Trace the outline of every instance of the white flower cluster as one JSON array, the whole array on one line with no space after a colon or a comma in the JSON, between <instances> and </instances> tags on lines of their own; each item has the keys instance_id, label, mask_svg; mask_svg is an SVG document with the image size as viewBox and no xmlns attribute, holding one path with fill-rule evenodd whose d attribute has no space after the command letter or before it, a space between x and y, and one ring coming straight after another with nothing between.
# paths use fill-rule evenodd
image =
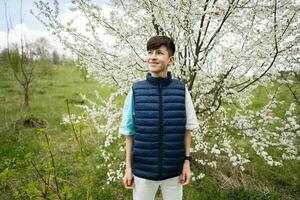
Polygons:
<instances>
[{"instance_id":1,"label":"white flower cluster","mask_svg":"<svg viewBox=\"0 0 300 200\"><path fill-rule=\"evenodd\" d=\"M244 164L250 162L250 160L248 158L248 154L246 153L243 155L240 154L235 152L235 151L232 147L232 142L228 139L224 139L223 144L223 148L220 149L225 152L226 152L228 156L230 161L231 161L233 166L239 166L242 171L244 171ZM243 153L243 149L241 149L242 154Z\"/></svg>"},{"instance_id":2,"label":"white flower cluster","mask_svg":"<svg viewBox=\"0 0 300 200\"><path fill-rule=\"evenodd\" d=\"M296 138L299 133L299 125L296 121L296 116L291 115L295 110L295 104L293 103L290 105L289 110L286 111L286 115L282 118L275 115L277 114L271 110L277 106L275 105L282 105L284 102L278 101L273 96L269 96L269 101L267 105L260 111L255 113L245 110L243 111L247 114L243 115L236 113L235 117L233 121L233 125L243 134L245 138L248 138L252 148L255 150L256 154L262 157L266 161L268 165L273 166L282 166L282 161L280 158L276 158L277 162L270 153L275 150L276 151L282 151L282 159L299 159L296 144ZM271 127L275 127L275 129Z\"/></svg>"},{"instance_id":3,"label":"white flower cluster","mask_svg":"<svg viewBox=\"0 0 300 200\"><path fill-rule=\"evenodd\" d=\"M85 101L86 101L88 105L78 105L78 107L82 108L86 114L88 118L95 126L95 127L99 133L105 133L109 138L107 142L106 146L109 146L113 141L115 136L112 134L118 130L118 123L122 113L120 109L117 107L115 102L117 99L122 93L121 91L117 91L110 96L108 100L104 100L98 92L96 92L97 101L95 102L92 101L88 99L84 96L82 96Z\"/></svg>"},{"instance_id":4,"label":"white flower cluster","mask_svg":"<svg viewBox=\"0 0 300 200\"><path fill-rule=\"evenodd\" d=\"M206 165L210 167L215 168L217 167L217 163L218 162L209 160L203 159L195 159L195 163L196 161L197 163L202 165Z\"/></svg>"},{"instance_id":5,"label":"white flower cluster","mask_svg":"<svg viewBox=\"0 0 300 200\"><path fill-rule=\"evenodd\" d=\"M193 130L193 132L192 136L194 141L196 141L195 146L193 150L196 152L204 152L202 153L207 154L209 150L209 143L204 140L204 138L208 133L205 126L203 126L203 122L201 120L199 123L200 128Z\"/></svg>"},{"instance_id":6,"label":"white flower cluster","mask_svg":"<svg viewBox=\"0 0 300 200\"><path fill-rule=\"evenodd\" d=\"M281 131L282 133L281 137L279 139L279 143L284 146L288 148L283 148L284 153L282 154L282 158L286 160L300 160L300 156L298 154L298 150L296 146L294 145L293 141L295 141L300 135L300 127L299 123L296 122L297 118L293 114L296 110L295 111L296 105L292 103L289 108L286 112L285 114L287 120L285 125L281 127L276 127L276 131Z\"/></svg>"},{"instance_id":7,"label":"white flower cluster","mask_svg":"<svg viewBox=\"0 0 300 200\"><path fill-rule=\"evenodd\" d=\"M82 114L81 116L73 114L69 114L71 115L65 115L63 116L61 124L66 124L64 125L71 124L78 124L86 122L86 116L85 118Z\"/></svg>"},{"instance_id":8,"label":"white flower cluster","mask_svg":"<svg viewBox=\"0 0 300 200\"><path fill-rule=\"evenodd\" d=\"M192 177L192 181L195 181L203 179L205 176L205 174L201 173L200 174L196 176L195 177L193 173Z\"/></svg>"},{"instance_id":9,"label":"white flower cluster","mask_svg":"<svg viewBox=\"0 0 300 200\"><path fill-rule=\"evenodd\" d=\"M98 134L100 134L97 141L95 141L98 145L99 160L101 161L98 165L97 164L98 168L103 167L107 169L107 185L118 180L123 176L123 171L125 167L124 163L118 161L120 160L119 155L115 153L115 148L119 149L120 151L124 151L124 145L120 142L121 136L117 132L119 125L119 121L121 113L119 108L114 103L120 94L120 90L113 94L115 95L111 95L109 99L105 100L97 91L96 94L96 102L89 99L84 95L81 95L82 99L87 103L84 105L76 105L84 110L84 112L81 116L77 116L73 114L69 115L72 117L66 116L63 119L63 123L66 124L72 123L74 124L83 123L94 126Z\"/></svg>"},{"instance_id":10,"label":"white flower cluster","mask_svg":"<svg viewBox=\"0 0 300 200\"><path fill-rule=\"evenodd\" d=\"M118 169L114 169L110 167L113 165L109 164L107 166L108 170L107 175L108 179L107 177L107 185L108 185L112 182L120 181L122 178L124 174L123 173L125 169L125 163L123 163L125 162L121 163Z\"/></svg>"}]
</instances>

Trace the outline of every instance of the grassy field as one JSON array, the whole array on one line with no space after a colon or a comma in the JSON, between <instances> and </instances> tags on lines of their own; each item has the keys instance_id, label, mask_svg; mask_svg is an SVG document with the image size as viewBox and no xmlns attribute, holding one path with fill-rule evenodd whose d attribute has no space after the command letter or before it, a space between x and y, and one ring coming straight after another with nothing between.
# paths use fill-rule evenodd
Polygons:
<instances>
[{"instance_id":1,"label":"grassy field","mask_svg":"<svg viewBox=\"0 0 300 200\"><path fill-rule=\"evenodd\" d=\"M41 63L36 69L34 87L29 109L22 107L22 91L14 78L10 69L4 66L0 66L0 170L0 199L58 199L54 192L57 188L46 187L49 181L59 181L59 190L66 195L60 198L73 199L131 199L131 191L123 188L121 180L102 190L106 182L104 169L95 167L100 160L95 141L85 139L83 151L75 147L72 135L72 128L61 124L63 115L68 113L66 99L69 100L71 113L81 114L81 110L74 105L86 103L80 98L80 92L92 99L95 98L94 90L98 90L106 98L115 88L103 87L91 78L84 79L83 72L69 63L58 65L45 64ZM192 165L192 172L203 172L207 175L200 181L193 182L184 188L184 199L190 200L219 199L300 199L300 161L288 161L284 163L284 167L279 168L270 167L261 159L256 157L254 162L242 173L225 162L216 169ZM260 108L265 99L264 88L260 88L255 93L257 101L253 103L253 108ZM284 87L280 93L281 100L292 101L292 97ZM95 134L92 138L102 138L91 130ZM57 180L48 174L56 174ZM162 199L159 191L156 199ZM120 106L125 98L120 97Z\"/></svg>"}]
</instances>

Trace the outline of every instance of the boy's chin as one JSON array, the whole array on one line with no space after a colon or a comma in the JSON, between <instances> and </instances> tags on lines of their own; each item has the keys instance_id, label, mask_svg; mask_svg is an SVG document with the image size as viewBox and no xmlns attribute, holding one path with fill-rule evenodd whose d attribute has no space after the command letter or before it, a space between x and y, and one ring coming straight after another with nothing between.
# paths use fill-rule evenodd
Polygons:
<instances>
[{"instance_id":1,"label":"boy's chin","mask_svg":"<svg viewBox=\"0 0 300 200\"><path fill-rule=\"evenodd\" d=\"M157 73L161 71L162 70L149 69L150 72Z\"/></svg>"},{"instance_id":2,"label":"boy's chin","mask_svg":"<svg viewBox=\"0 0 300 200\"><path fill-rule=\"evenodd\" d=\"M160 69L155 67L149 67L149 71L154 73L158 73L162 71L164 71Z\"/></svg>"}]
</instances>

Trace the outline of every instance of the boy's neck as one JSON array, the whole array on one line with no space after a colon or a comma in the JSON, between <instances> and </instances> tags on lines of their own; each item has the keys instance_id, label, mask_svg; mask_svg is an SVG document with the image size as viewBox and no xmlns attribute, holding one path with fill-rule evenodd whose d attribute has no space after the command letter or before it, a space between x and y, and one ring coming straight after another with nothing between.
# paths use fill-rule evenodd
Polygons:
<instances>
[{"instance_id":1,"label":"boy's neck","mask_svg":"<svg viewBox=\"0 0 300 200\"><path fill-rule=\"evenodd\" d=\"M161 72L156 73L154 72L150 72L152 77L160 77L164 78L167 77L167 71L163 71Z\"/></svg>"}]
</instances>

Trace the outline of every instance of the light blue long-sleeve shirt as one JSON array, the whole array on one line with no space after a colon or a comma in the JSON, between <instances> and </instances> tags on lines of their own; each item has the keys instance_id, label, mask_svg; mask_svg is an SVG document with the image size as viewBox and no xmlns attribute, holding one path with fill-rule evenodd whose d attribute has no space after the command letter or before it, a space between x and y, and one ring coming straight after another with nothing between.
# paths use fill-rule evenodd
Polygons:
<instances>
[{"instance_id":1,"label":"light blue long-sleeve shirt","mask_svg":"<svg viewBox=\"0 0 300 200\"><path fill-rule=\"evenodd\" d=\"M134 114L135 116L134 107L134 101L132 89L131 89L127 95L127 97L126 97L123 109L122 120L121 124L119 128L119 133L123 134L124 135L133 135L135 134L134 121Z\"/></svg>"},{"instance_id":2,"label":"light blue long-sleeve shirt","mask_svg":"<svg viewBox=\"0 0 300 200\"><path fill-rule=\"evenodd\" d=\"M131 89L127 95L123 108L122 120L121 124L119 128L119 133L121 134L130 136L135 134L134 121L135 110L134 107L134 101L132 89ZM198 123L196 115L192 101L190 94L186 86L185 93L185 97L186 117L186 129L188 130L192 130L198 127Z\"/></svg>"}]
</instances>

